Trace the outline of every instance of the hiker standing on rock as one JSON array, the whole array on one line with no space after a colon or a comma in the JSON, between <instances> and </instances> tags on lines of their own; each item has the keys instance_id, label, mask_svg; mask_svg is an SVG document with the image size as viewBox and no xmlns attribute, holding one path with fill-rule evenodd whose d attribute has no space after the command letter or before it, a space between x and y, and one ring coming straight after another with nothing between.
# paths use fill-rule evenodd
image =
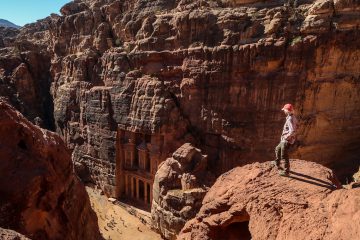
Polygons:
<instances>
[{"instance_id":1,"label":"hiker standing on rock","mask_svg":"<svg viewBox=\"0 0 360 240\"><path fill-rule=\"evenodd\" d=\"M274 162L273 160L273 165L277 167L279 171L279 175L284 176L288 176L289 174L290 168L290 164L289 160L288 151L290 147L294 143L296 139L297 121L296 117L294 115L294 110L292 105L290 104L285 104L283 108L282 109L286 115L286 120L283 129L280 141L280 143L276 146L275 151L276 158ZM280 160L282 159L285 161L284 170L280 170Z\"/></svg>"}]
</instances>

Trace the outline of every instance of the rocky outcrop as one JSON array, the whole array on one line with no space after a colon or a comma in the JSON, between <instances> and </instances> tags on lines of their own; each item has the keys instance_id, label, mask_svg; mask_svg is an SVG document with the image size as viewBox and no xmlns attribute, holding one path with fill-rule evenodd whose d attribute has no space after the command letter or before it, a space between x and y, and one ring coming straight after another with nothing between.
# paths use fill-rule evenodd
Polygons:
<instances>
[{"instance_id":1,"label":"rocky outcrop","mask_svg":"<svg viewBox=\"0 0 360 240\"><path fill-rule=\"evenodd\" d=\"M70 154L60 137L56 134L40 128L33 125L12 107L3 101L0 101L0 152L0 227L13 230L33 239L99 239L99 233L96 215L91 209L89 199L84 187L74 175Z\"/></svg>"},{"instance_id":2,"label":"rocky outcrop","mask_svg":"<svg viewBox=\"0 0 360 240\"><path fill-rule=\"evenodd\" d=\"M16 36L19 32L20 31L14 28L9 28L0 26L0 49L5 47L9 47L12 46Z\"/></svg>"},{"instance_id":3,"label":"rocky outcrop","mask_svg":"<svg viewBox=\"0 0 360 240\"><path fill-rule=\"evenodd\" d=\"M331 170L315 163L294 159L291 163L291 173L289 177L280 177L275 168L271 167L270 163L256 163L236 168L220 176L204 198L202 207L196 217L187 223L182 230L178 239L260 239L356 239L359 235L360 224L359 220L359 213L360 189L354 189L348 190L339 188L339 184Z\"/></svg>"},{"instance_id":4,"label":"rocky outcrop","mask_svg":"<svg viewBox=\"0 0 360 240\"><path fill-rule=\"evenodd\" d=\"M214 182L214 177L207 170L207 156L202 154L200 150L188 143L186 143L174 152L172 158L169 158L160 165L155 177L153 189L153 200L151 213L153 222L153 227L159 230L166 239L176 239L177 235L188 220L193 219L200 208L202 201L209 187Z\"/></svg>"}]
</instances>

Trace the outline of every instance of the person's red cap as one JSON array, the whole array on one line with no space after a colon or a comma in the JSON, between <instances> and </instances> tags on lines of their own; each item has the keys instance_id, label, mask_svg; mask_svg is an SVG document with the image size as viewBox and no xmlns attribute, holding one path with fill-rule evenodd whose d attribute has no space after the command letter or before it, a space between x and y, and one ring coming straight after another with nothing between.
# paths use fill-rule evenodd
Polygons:
<instances>
[{"instance_id":1,"label":"person's red cap","mask_svg":"<svg viewBox=\"0 0 360 240\"><path fill-rule=\"evenodd\" d=\"M293 107L292 104L288 104L290 103L287 104L286 103L282 109L283 110L289 110L287 111L291 112L293 111Z\"/></svg>"}]
</instances>

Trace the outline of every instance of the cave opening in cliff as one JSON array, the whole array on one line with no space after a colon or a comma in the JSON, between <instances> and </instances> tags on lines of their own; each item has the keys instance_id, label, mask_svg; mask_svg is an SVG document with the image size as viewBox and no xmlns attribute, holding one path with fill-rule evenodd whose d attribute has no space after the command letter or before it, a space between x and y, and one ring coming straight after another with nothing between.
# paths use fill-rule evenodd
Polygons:
<instances>
[{"instance_id":1,"label":"cave opening in cliff","mask_svg":"<svg viewBox=\"0 0 360 240\"><path fill-rule=\"evenodd\" d=\"M242 216L240 221L235 221L225 226L219 227L213 229L211 234L213 239L218 239L237 240L251 240L252 238L249 228L249 220L246 216L245 220Z\"/></svg>"},{"instance_id":2,"label":"cave opening in cliff","mask_svg":"<svg viewBox=\"0 0 360 240\"><path fill-rule=\"evenodd\" d=\"M244 221L246 222L237 222L230 224L226 229L227 234L228 232L228 237L225 239L232 240L240 239L243 240L250 240L252 239L251 234L249 230L249 221Z\"/></svg>"},{"instance_id":3,"label":"cave opening in cliff","mask_svg":"<svg viewBox=\"0 0 360 240\"><path fill-rule=\"evenodd\" d=\"M27 146L25 141L24 140L20 140L18 144L18 147L24 150L27 150Z\"/></svg>"}]
</instances>

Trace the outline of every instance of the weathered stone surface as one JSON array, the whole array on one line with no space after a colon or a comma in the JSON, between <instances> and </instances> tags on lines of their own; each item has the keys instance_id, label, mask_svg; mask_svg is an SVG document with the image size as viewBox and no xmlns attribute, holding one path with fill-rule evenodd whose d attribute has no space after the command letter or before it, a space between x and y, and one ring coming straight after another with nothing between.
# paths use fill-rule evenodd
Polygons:
<instances>
[{"instance_id":1,"label":"weathered stone surface","mask_svg":"<svg viewBox=\"0 0 360 240\"><path fill-rule=\"evenodd\" d=\"M153 200L151 213L154 227L159 230L166 239L176 239L177 235L186 222L195 216L201 206L202 199L213 182L214 178L211 173L207 171L207 156L202 155L201 151L187 142L174 152L172 158L169 158L160 165L155 177L153 188Z\"/></svg>"},{"instance_id":2,"label":"weathered stone surface","mask_svg":"<svg viewBox=\"0 0 360 240\"><path fill-rule=\"evenodd\" d=\"M348 190L339 188L339 184L331 170L315 163L294 159L291 163L291 172L290 177L283 177L279 176L276 169L272 167L269 162L263 163L256 163L236 168L220 176L204 198L202 207L196 217L185 225L178 239L262 239L356 239L359 234L360 224L359 217L360 189L354 189Z\"/></svg>"},{"instance_id":3,"label":"weathered stone surface","mask_svg":"<svg viewBox=\"0 0 360 240\"><path fill-rule=\"evenodd\" d=\"M5 47L9 47L12 46L15 40L15 38L19 32L19 30L14 28L8 28L0 26L0 49Z\"/></svg>"},{"instance_id":4,"label":"weathered stone surface","mask_svg":"<svg viewBox=\"0 0 360 240\"><path fill-rule=\"evenodd\" d=\"M49 129L54 130L53 107L53 101L50 92L51 78L49 69L51 64L49 55L46 49L48 42L47 31L51 17L28 25L20 30L13 30L14 32L5 34L0 28L0 96L4 98L14 106L31 121L35 123L35 118L41 119L42 123L42 127ZM4 45L1 44L2 38Z\"/></svg>"},{"instance_id":5,"label":"weathered stone surface","mask_svg":"<svg viewBox=\"0 0 360 240\"><path fill-rule=\"evenodd\" d=\"M32 239L99 239L96 214L91 210L89 199L84 187L78 180L73 172L71 156L64 143L58 135L33 125L12 107L3 101L0 102L0 155L0 227L14 230ZM19 237L13 239L24 239Z\"/></svg>"},{"instance_id":6,"label":"weathered stone surface","mask_svg":"<svg viewBox=\"0 0 360 240\"><path fill-rule=\"evenodd\" d=\"M14 231L7 229L0 228L0 239L3 240L28 240L30 239Z\"/></svg>"}]
</instances>

